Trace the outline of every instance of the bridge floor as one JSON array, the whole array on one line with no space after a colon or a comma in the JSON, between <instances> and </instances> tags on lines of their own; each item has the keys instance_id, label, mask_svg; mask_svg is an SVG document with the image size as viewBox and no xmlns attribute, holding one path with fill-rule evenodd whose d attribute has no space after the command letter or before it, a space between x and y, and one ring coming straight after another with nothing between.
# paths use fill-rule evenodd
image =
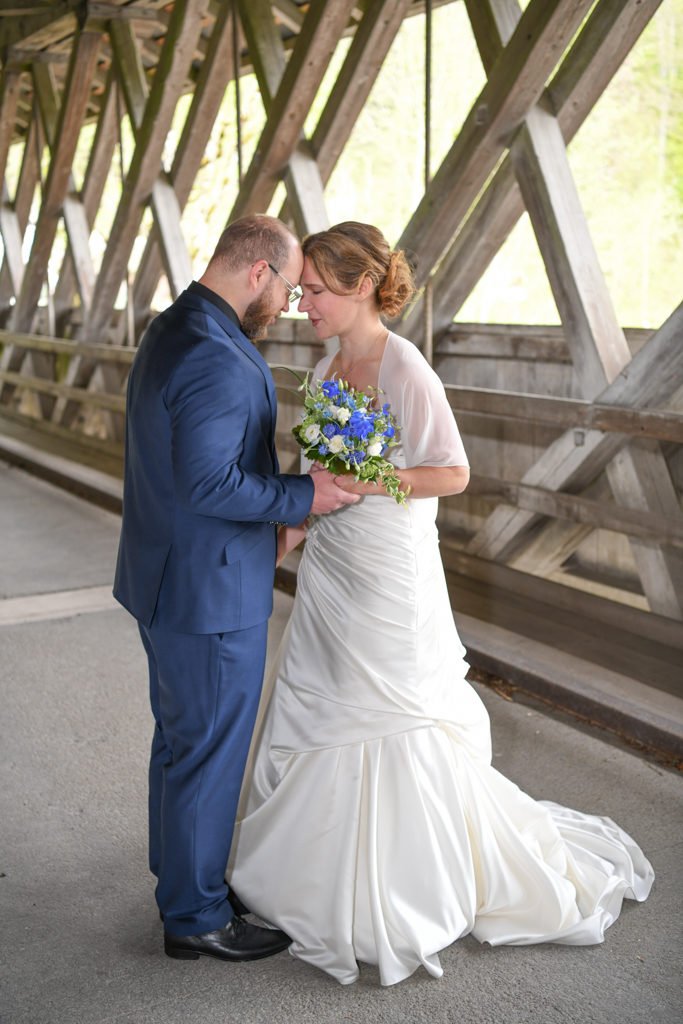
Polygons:
<instances>
[{"instance_id":1,"label":"bridge floor","mask_svg":"<svg viewBox=\"0 0 683 1024\"><path fill-rule=\"evenodd\" d=\"M683 918L681 782L676 774L588 730L528 706L506 701L488 688L481 691L492 717L496 766L533 795L612 816L642 843L658 874L652 895L644 905L629 904L601 947L583 948L552 946L489 949L466 937L442 953L445 977L437 982L421 971L394 989L380 989L374 968L364 967L358 984L347 988L284 954L261 963L229 966L209 961L184 964L164 958L145 849L146 757L150 732L145 663L134 623L109 595L118 531L118 518L0 462L0 670L2 682L0 819L2 823L0 878L0 1020L9 1024L189 1024L211 1020L265 1024L404 1024L523 1024L661 1024L678 1021L681 1002L680 922ZM291 598L278 592L270 639L275 644L291 607Z\"/></svg>"}]
</instances>

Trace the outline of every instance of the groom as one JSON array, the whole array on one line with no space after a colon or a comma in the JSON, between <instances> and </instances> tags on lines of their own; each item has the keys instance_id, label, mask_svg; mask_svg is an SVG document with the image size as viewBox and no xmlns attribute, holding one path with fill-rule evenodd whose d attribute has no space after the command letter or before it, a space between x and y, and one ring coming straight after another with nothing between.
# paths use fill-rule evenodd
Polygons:
<instances>
[{"instance_id":1,"label":"groom","mask_svg":"<svg viewBox=\"0 0 683 1024\"><path fill-rule=\"evenodd\" d=\"M224 232L203 276L152 322L140 344L128 382L123 519L113 595L136 617L149 664L151 704L155 722L149 773L149 867L158 880L156 897L164 923L165 953L178 959L196 959L202 954L233 961L257 959L282 950L290 941L283 933L249 924L232 909L239 904L224 880L242 778L262 685L268 617L271 613L277 524L299 524L310 514L324 514L358 499L339 488L330 474L280 475L274 444L276 397L269 367L248 339L258 339L297 295L304 260L298 240L275 217L249 216L231 223Z\"/></svg>"}]
</instances>

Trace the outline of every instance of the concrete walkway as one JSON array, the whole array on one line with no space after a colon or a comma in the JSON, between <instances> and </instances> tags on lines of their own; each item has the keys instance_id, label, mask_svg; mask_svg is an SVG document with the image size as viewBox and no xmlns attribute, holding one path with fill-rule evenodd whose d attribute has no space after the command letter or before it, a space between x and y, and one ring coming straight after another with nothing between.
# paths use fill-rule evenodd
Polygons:
<instances>
[{"instance_id":1,"label":"concrete walkway","mask_svg":"<svg viewBox=\"0 0 683 1024\"><path fill-rule=\"evenodd\" d=\"M658 874L653 893L645 905L629 904L601 947L582 948L551 946L487 949L468 937L442 953L445 977L437 982L421 972L392 989L379 988L375 970L364 966L359 983L347 988L285 954L259 963L231 966L211 961L180 963L164 957L145 849L146 757L151 732L144 659L134 622L109 597L118 531L117 518L0 462L0 764L0 1021L4 1024L202 1024L209 1022L275 1024L456 1024L661 1024L680 1020L683 821L681 779L675 774L562 720L482 691L493 720L495 765L531 794L613 817L642 843ZM290 599L279 594L270 637L274 644L289 613Z\"/></svg>"}]
</instances>

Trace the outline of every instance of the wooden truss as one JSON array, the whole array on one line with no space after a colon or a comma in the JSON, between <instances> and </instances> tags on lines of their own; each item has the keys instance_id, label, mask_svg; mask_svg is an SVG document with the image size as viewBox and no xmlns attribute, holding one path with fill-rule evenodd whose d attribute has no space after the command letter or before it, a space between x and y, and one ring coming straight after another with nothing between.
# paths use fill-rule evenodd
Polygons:
<instances>
[{"instance_id":1,"label":"wooden truss","mask_svg":"<svg viewBox=\"0 0 683 1024\"><path fill-rule=\"evenodd\" d=\"M0 388L3 423L31 416L34 426L65 441L88 431L98 451L119 452L125 381L134 343L148 319L158 281L165 275L171 295L177 296L193 276L181 219L228 83L249 69L256 74L267 120L227 218L268 209L282 181L287 191L281 215L302 234L328 225L324 190L404 18L426 10L418 0L225 0L110 0L60 0L48 6L17 0L0 4L0 172L3 177L0 222L4 252L0 275L0 321L3 325ZM553 440L518 480L474 472L471 494L489 498L488 515L469 530L461 557L494 561L539 576L555 574L594 528L626 533L649 610L671 619L683 619L683 513L670 468L683 440L683 418L675 406L683 381L683 306L633 355L614 312L567 160L566 149L662 0L531 0L523 13L517 0L457 0L465 4L488 79L403 233L399 244L414 258L418 283L429 297L428 316L421 296L398 329L420 345L431 322L437 356L453 335L452 321L525 210L529 214L564 329L563 334L580 399L552 398L453 386L448 390L455 409L468 421L520 419L554 428ZM101 260L91 251L91 234L111 168L122 174L122 190ZM303 127L339 40L346 35L352 40L334 87L310 137ZM162 154L182 96L193 93L170 169L163 170ZM84 124L97 124L83 181L77 186L72 167ZM121 158L120 124L124 111L130 120L135 146L127 167ZM13 195L3 176L12 145L24 152ZM134 245L147 221L143 256L134 275L129 270ZM55 283L54 262L60 243L65 248ZM39 194L39 214L31 221L31 206Z\"/></svg>"}]
</instances>

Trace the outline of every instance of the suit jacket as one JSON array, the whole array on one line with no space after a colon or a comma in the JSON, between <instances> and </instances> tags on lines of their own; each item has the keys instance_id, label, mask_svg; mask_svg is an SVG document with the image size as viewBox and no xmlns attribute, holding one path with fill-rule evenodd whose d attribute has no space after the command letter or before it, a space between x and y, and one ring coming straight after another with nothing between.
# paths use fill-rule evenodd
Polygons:
<instances>
[{"instance_id":1,"label":"suit jacket","mask_svg":"<svg viewBox=\"0 0 683 1024\"><path fill-rule=\"evenodd\" d=\"M314 486L309 476L280 474L274 444L276 400L272 376L265 361L232 320L218 306L200 294L188 290L151 323L140 344L128 381L123 517L113 596L146 626L154 623L178 632L211 633L244 629L264 621L271 614L277 523L300 524L310 511Z\"/></svg>"}]
</instances>

